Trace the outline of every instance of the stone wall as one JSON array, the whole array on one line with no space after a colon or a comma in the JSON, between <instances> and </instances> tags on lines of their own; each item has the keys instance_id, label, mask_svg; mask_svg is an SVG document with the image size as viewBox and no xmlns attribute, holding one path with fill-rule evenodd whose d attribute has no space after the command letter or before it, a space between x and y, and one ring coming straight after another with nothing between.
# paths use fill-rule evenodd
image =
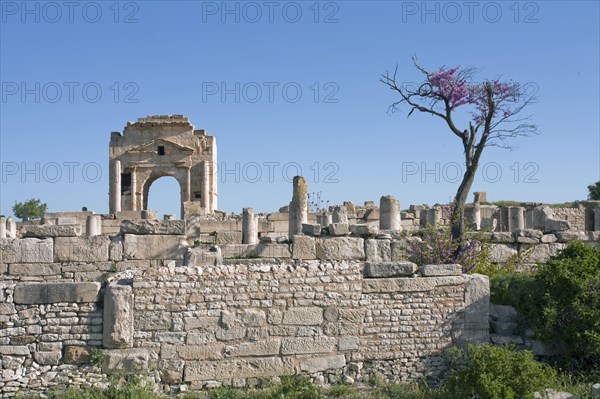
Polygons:
<instances>
[{"instance_id":1,"label":"stone wall","mask_svg":"<svg viewBox=\"0 0 600 399\"><path fill-rule=\"evenodd\" d=\"M45 390L53 385L105 386L110 375L121 372L139 373L163 390L175 392L183 386L194 388L224 384L242 385L255 378L307 373L316 381L331 382L344 378L360 380L376 370L391 380L413 380L425 377L436 379L443 370L442 351L451 345L487 339L489 284L483 276L463 276L459 265L431 266L419 268L409 262L388 260L392 253L391 240L345 236L322 238L297 236L294 244L256 244L254 255L269 256L270 259L223 259L223 253L188 246L180 220L127 224L122 236L22 238L0 240L0 340L1 366L0 393L9 398L18 390ZM43 233L64 234L66 230L58 228Z\"/></svg>"}]
</instances>

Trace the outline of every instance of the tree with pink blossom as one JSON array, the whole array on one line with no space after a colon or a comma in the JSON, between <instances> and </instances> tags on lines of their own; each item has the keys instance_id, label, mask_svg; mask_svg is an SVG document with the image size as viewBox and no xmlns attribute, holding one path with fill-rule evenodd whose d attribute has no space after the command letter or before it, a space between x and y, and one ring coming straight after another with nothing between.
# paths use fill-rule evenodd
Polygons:
<instances>
[{"instance_id":1,"label":"tree with pink blossom","mask_svg":"<svg viewBox=\"0 0 600 399\"><path fill-rule=\"evenodd\" d=\"M387 73L379 80L400 96L399 100L390 105L389 112L393 113L405 107L410 109L408 117L416 110L440 118L454 135L460 139L464 148L465 172L455 195L451 218L451 234L452 240L462 241L464 236L464 206L475 177L484 148L492 146L511 149L509 139L538 133L537 126L529 123L530 116L522 116L523 109L537 100L533 94L528 94L527 86L514 81L486 80L474 82L474 69L457 67L451 68L442 67L433 72L426 71L413 57L413 65L423 76L422 82L417 85L402 85L397 80L397 65L393 74ZM468 127L460 129L454 121L458 112L469 118Z\"/></svg>"}]
</instances>

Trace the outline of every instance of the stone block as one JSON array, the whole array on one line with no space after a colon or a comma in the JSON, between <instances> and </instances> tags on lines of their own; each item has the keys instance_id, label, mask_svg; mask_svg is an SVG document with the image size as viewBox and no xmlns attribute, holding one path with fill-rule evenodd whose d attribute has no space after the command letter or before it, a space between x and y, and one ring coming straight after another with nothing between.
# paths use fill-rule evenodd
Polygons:
<instances>
[{"instance_id":1,"label":"stone block","mask_svg":"<svg viewBox=\"0 0 600 399\"><path fill-rule=\"evenodd\" d=\"M143 374L156 368L158 360L158 355L154 352L144 348L130 348L126 349L120 349L104 350L104 360L102 366L102 372L109 375L114 373L137 374Z\"/></svg>"},{"instance_id":2,"label":"stone block","mask_svg":"<svg viewBox=\"0 0 600 399\"><path fill-rule=\"evenodd\" d=\"M81 346L75 346L69 345L64 348L64 352L62 362L69 364L84 364L92 362L92 352L90 348Z\"/></svg>"},{"instance_id":3,"label":"stone block","mask_svg":"<svg viewBox=\"0 0 600 399\"><path fill-rule=\"evenodd\" d=\"M223 259L229 259L246 258L255 257L256 250L257 244L227 244L220 246Z\"/></svg>"},{"instance_id":4,"label":"stone block","mask_svg":"<svg viewBox=\"0 0 600 399\"><path fill-rule=\"evenodd\" d=\"M329 353L333 351L337 344L337 339L329 337L294 337L292 338L284 338L281 345L281 352L283 355L302 354Z\"/></svg>"},{"instance_id":5,"label":"stone block","mask_svg":"<svg viewBox=\"0 0 600 399\"><path fill-rule=\"evenodd\" d=\"M0 315L11 315L16 313L15 305L12 303L0 303Z\"/></svg>"},{"instance_id":6,"label":"stone block","mask_svg":"<svg viewBox=\"0 0 600 399\"><path fill-rule=\"evenodd\" d=\"M421 292L430 291L439 286L453 286L465 284L467 280L465 276L454 276L432 277L425 278L421 277L411 278L389 278L367 279L363 280L363 293L378 293L413 292Z\"/></svg>"},{"instance_id":7,"label":"stone block","mask_svg":"<svg viewBox=\"0 0 600 399\"><path fill-rule=\"evenodd\" d=\"M170 313L155 311L157 312L142 312L144 313L136 312L134 314L134 325L136 330L149 331L156 331L160 330L167 331L171 329L172 321Z\"/></svg>"},{"instance_id":8,"label":"stone block","mask_svg":"<svg viewBox=\"0 0 600 399\"><path fill-rule=\"evenodd\" d=\"M313 358L305 358L300 361L300 370L309 373L314 373L329 370L335 369L339 369L343 368L346 364L345 355L332 355L330 356L321 357Z\"/></svg>"},{"instance_id":9,"label":"stone block","mask_svg":"<svg viewBox=\"0 0 600 399\"><path fill-rule=\"evenodd\" d=\"M183 235L144 235L125 234L124 243L124 259L158 259L183 260L188 247L187 241Z\"/></svg>"},{"instance_id":10,"label":"stone block","mask_svg":"<svg viewBox=\"0 0 600 399\"><path fill-rule=\"evenodd\" d=\"M196 330L214 331L217 327L219 322L219 317L215 316L203 316L199 317L185 317L184 320L185 331Z\"/></svg>"},{"instance_id":11,"label":"stone block","mask_svg":"<svg viewBox=\"0 0 600 399\"><path fill-rule=\"evenodd\" d=\"M134 323L133 309L134 307L134 300L131 286L117 283L112 283L107 286L104 298L104 307L103 346L110 349L123 348L133 347Z\"/></svg>"},{"instance_id":12,"label":"stone block","mask_svg":"<svg viewBox=\"0 0 600 399\"><path fill-rule=\"evenodd\" d=\"M515 241L511 232L494 232L492 235L492 242L497 243L511 243Z\"/></svg>"},{"instance_id":13,"label":"stone block","mask_svg":"<svg viewBox=\"0 0 600 399\"><path fill-rule=\"evenodd\" d=\"M276 213L271 213L267 215L267 220L270 221L283 221L288 222L289 218L289 213L285 213L275 212Z\"/></svg>"},{"instance_id":14,"label":"stone block","mask_svg":"<svg viewBox=\"0 0 600 399\"><path fill-rule=\"evenodd\" d=\"M224 231L222 232L217 232L215 241L216 245L235 244L242 244L242 231Z\"/></svg>"},{"instance_id":15,"label":"stone block","mask_svg":"<svg viewBox=\"0 0 600 399\"><path fill-rule=\"evenodd\" d=\"M586 241L588 237L586 233L585 232L573 231L559 231L561 232L556 232L555 234L559 243L567 243L571 241L579 240L583 240Z\"/></svg>"},{"instance_id":16,"label":"stone block","mask_svg":"<svg viewBox=\"0 0 600 399\"><path fill-rule=\"evenodd\" d=\"M541 238L540 242L541 241L543 243L555 243L557 240L557 238L555 234L544 234Z\"/></svg>"},{"instance_id":17,"label":"stone block","mask_svg":"<svg viewBox=\"0 0 600 399\"><path fill-rule=\"evenodd\" d=\"M568 230L572 227L571 226L569 222L565 220L548 219L545 221L544 230L547 232L551 232L564 231Z\"/></svg>"},{"instance_id":18,"label":"stone block","mask_svg":"<svg viewBox=\"0 0 600 399\"><path fill-rule=\"evenodd\" d=\"M41 239L33 238L16 239L17 238L0 239L0 263L50 263L54 262L53 255L54 247L52 238Z\"/></svg>"},{"instance_id":19,"label":"stone block","mask_svg":"<svg viewBox=\"0 0 600 399\"><path fill-rule=\"evenodd\" d=\"M123 241L124 241L122 236L114 236L116 237L112 238L109 246L109 260L114 261L122 261L123 259Z\"/></svg>"},{"instance_id":20,"label":"stone block","mask_svg":"<svg viewBox=\"0 0 600 399\"><path fill-rule=\"evenodd\" d=\"M359 349L360 342L358 337L352 336L344 336L339 338L338 346L338 350L342 351L346 351L355 350Z\"/></svg>"},{"instance_id":21,"label":"stone block","mask_svg":"<svg viewBox=\"0 0 600 399\"><path fill-rule=\"evenodd\" d=\"M292 254L290 249L290 245L286 244L278 244L262 243L258 243L255 248L255 256L261 258L291 258Z\"/></svg>"},{"instance_id":22,"label":"stone block","mask_svg":"<svg viewBox=\"0 0 600 399\"><path fill-rule=\"evenodd\" d=\"M219 343L215 342L202 345L183 345L177 346L177 353L178 357L184 360L214 360L223 359L224 355L224 350L225 346L223 343Z\"/></svg>"},{"instance_id":23,"label":"stone block","mask_svg":"<svg viewBox=\"0 0 600 399\"><path fill-rule=\"evenodd\" d=\"M33 354L34 359L38 364L43 365L58 365L62 357L62 352L44 352L38 351Z\"/></svg>"},{"instance_id":24,"label":"stone block","mask_svg":"<svg viewBox=\"0 0 600 399\"><path fill-rule=\"evenodd\" d=\"M386 239L365 239L365 251L366 261L371 262L376 262L391 261L392 259L391 241Z\"/></svg>"},{"instance_id":25,"label":"stone block","mask_svg":"<svg viewBox=\"0 0 600 399\"><path fill-rule=\"evenodd\" d=\"M161 235L182 235L186 234L186 225L185 220L134 220L136 221L128 220L122 220L120 228L120 234L127 234L150 235L156 234Z\"/></svg>"},{"instance_id":26,"label":"stone block","mask_svg":"<svg viewBox=\"0 0 600 399\"><path fill-rule=\"evenodd\" d=\"M349 225L346 223L333 223L331 224L330 224L328 229L329 235L334 236L345 236L349 234Z\"/></svg>"},{"instance_id":27,"label":"stone block","mask_svg":"<svg viewBox=\"0 0 600 399\"><path fill-rule=\"evenodd\" d=\"M404 261L391 261L389 262L366 262L364 271L365 277L372 278L406 277L411 276L417 271L417 267L415 263Z\"/></svg>"},{"instance_id":28,"label":"stone block","mask_svg":"<svg viewBox=\"0 0 600 399\"><path fill-rule=\"evenodd\" d=\"M489 342L489 321L490 299L490 293L489 280L488 276L477 274L473 274L468 276L465 293L464 325L458 325L459 329L458 334L454 336L454 343L460 346L470 343L479 342Z\"/></svg>"},{"instance_id":29,"label":"stone block","mask_svg":"<svg viewBox=\"0 0 600 399\"><path fill-rule=\"evenodd\" d=\"M323 260L365 260L364 239L352 237L325 237L317 240L317 258Z\"/></svg>"},{"instance_id":30,"label":"stone block","mask_svg":"<svg viewBox=\"0 0 600 399\"><path fill-rule=\"evenodd\" d=\"M379 232L379 228L377 225L369 224L349 224L349 230L352 235L360 237L375 237Z\"/></svg>"},{"instance_id":31,"label":"stone block","mask_svg":"<svg viewBox=\"0 0 600 399\"><path fill-rule=\"evenodd\" d=\"M44 276L61 275L61 264L57 263L51 263L47 264L43 263L15 263L9 265L8 272L9 275L18 276Z\"/></svg>"},{"instance_id":32,"label":"stone block","mask_svg":"<svg viewBox=\"0 0 600 399\"><path fill-rule=\"evenodd\" d=\"M70 303L89 303L98 301L101 284L97 282L84 282L80 283L63 282L59 283L20 283L15 286L14 297L15 304L37 304L65 302Z\"/></svg>"},{"instance_id":33,"label":"stone block","mask_svg":"<svg viewBox=\"0 0 600 399\"><path fill-rule=\"evenodd\" d=\"M283 324L300 325L320 325L323 321L323 309L319 307L296 307L288 309L284 313L283 320Z\"/></svg>"},{"instance_id":34,"label":"stone block","mask_svg":"<svg viewBox=\"0 0 600 399\"><path fill-rule=\"evenodd\" d=\"M521 258L529 262L535 263L540 262L545 262L549 260L553 256L557 255L559 251L565 248L567 244L561 243L552 243L550 244L539 244L526 246L522 246L520 254Z\"/></svg>"},{"instance_id":35,"label":"stone block","mask_svg":"<svg viewBox=\"0 0 600 399\"><path fill-rule=\"evenodd\" d=\"M58 237L55 239L54 258L54 262L101 262L109 260L109 253L110 239L106 236L96 236L92 237Z\"/></svg>"},{"instance_id":36,"label":"stone block","mask_svg":"<svg viewBox=\"0 0 600 399\"><path fill-rule=\"evenodd\" d=\"M510 244L491 244L490 255L490 261L494 263L502 263L506 262L510 259L518 254L516 247L516 245Z\"/></svg>"},{"instance_id":37,"label":"stone block","mask_svg":"<svg viewBox=\"0 0 600 399\"><path fill-rule=\"evenodd\" d=\"M302 234L309 236L319 237L321 235L321 231L322 227L320 224L313 224L303 223L302 226Z\"/></svg>"},{"instance_id":38,"label":"stone block","mask_svg":"<svg viewBox=\"0 0 600 399\"><path fill-rule=\"evenodd\" d=\"M23 233L23 237L34 237L38 238L59 237L73 237L81 235L81 226L49 225L30 225L25 227Z\"/></svg>"},{"instance_id":39,"label":"stone block","mask_svg":"<svg viewBox=\"0 0 600 399\"><path fill-rule=\"evenodd\" d=\"M458 264L442 264L438 265L426 265L419 267L419 274L424 277L441 276L456 276L462 274L462 266Z\"/></svg>"},{"instance_id":40,"label":"stone block","mask_svg":"<svg viewBox=\"0 0 600 399\"><path fill-rule=\"evenodd\" d=\"M268 339L259 341L242 343L225 347L225 352L228 357L247 357L270 356L279 354L281 343L281 339Z\"/></svg>"},{"instance_id":41,"label":"stone block","mask_svg":"<svg viewBox=\"0 0 600 399\"><path fill-rule=\"evenodd\" d=\"M298 235L294 237L294 241L292 247L292 259L316 259L316 241L314 238L307 236L302 236Z\"/></svg>"},{"instance_id":42,"label":"stone block","mask_svg":"<svg viewBox=\"0 0 600 399\"><path fill-rule=\"evenodd\" d=\"M214 247L214 246L207 250L207 249L201 247L195 248L190 248L188 247L184 257L184 264L188 266L214 266L223 264L223 260L222 251L220 247Z\"/></svg>"},{"instance_id":43,"label":"stone block","mask_svg":"<svg viewBox=\"0 0 600 399\"><path fill-rule=\"evenodd\" d=\"M255 358L212 361L191 361L186 363L184 374L184 381L189 382L197 381L220 380L228 380L240 378L255 378L276 376L289 375L294 374L294 364L287 359L282 359L278 357L269 357L265 358Z\"/></svg>"},{"instance_id":44,"label":"stone block","mask_svg":"<svg viewBox=\"0 0 600 399\"><path fill-rule=\"evenodd\" d=\"M20 346L4 345L0 345L0 355L27 356L30 354L30 349L26 346Z\"/></svg>"}]
</instances>

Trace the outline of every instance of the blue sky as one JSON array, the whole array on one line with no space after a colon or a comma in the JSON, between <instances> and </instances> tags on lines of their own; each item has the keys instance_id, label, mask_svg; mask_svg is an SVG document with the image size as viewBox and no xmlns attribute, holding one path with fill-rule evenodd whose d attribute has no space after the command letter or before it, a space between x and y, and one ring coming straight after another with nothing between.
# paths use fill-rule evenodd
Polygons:
<instances>
[{"instance_id":1,"label":"blue sky","mask_svg":"<svg viewBox=\"0 0 600 399\"><path fill-rule=\"evenodd\" d=\"M502 77L528 84L540 100L527 110L542 134L514 141L515 151L487 148L472 191L487 191L489 200L511 199L524 201L559 202L586 198L588 185L600 179L599 72L600 9L598 1L449 2L377 1L237 2L175 1L17 2L1 0L0 37L0 153L2 169L0 214L10 215L13 202L37 197L48 203L50 211L77 210L84 206L99 213L108 212L108 144L111 131L121 131L128 121L154 114L186 114L195 126L217 137L219 170L219 210L239 213L243 207L254 207L256 211L275 211L291 199L291 179L300 169L314 192L330 202L378 200L381 195L394 194L405 209L409 204L447 202L457 190L457 164L462 165L462 146L440 120L419 113L407 118L408 110L389 116L386 108L398 98L378 81L381 74L398 66L399 81L414 82L420 78L410 63L414 54L425 68L433 70L443 65L477 67L479 79ZM160 178L150 189L150 206L161 214L179 212L179 189L174 178Z\"/></svg>"}]
</instances>

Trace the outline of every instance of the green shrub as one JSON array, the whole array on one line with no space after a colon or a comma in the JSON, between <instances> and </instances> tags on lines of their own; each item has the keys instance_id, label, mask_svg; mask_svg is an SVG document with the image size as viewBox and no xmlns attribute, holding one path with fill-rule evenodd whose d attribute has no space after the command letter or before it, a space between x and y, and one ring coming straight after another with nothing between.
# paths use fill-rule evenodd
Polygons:
<instances>
[{"instance_id":1,"label":"green shrub","mask_svg":"<svg viewBox=\"0 0 600 399\"><path fill-rule=\"evenodd\" d=\"M592 247L582 242L572 242L556 256L552 258L545 264L539 266L535 277L541 288L543 305L540 310L536 324L536 333L545 343L559 343L561 355L557 360L570 369L577 370L590 369L600 361L600 247Z\"/></svg>"},{"instance_id":2,"label":"green shrub","mask_svg":"<svg viewBox=\"0 0 600 399\"><path fill-rule=\"evenodd\" d=\"M484 344L482 345L470 345L463 349L454 348L448 351L451 371L444 389L446 392L445 397L459 399L510 399L533 398L533 393L551 385L556 378L556 374L552 368L534 360L532 353L527 351L519 351L512 347L505 348Z\"/></svg>"},{"instance_id":3,"label":"green shrub","mask_svg":"<svg viewBox=\"0 0 600 399\"><path fill-rule=\"evenodd\" d=\"M500 274L495 275L490 278L490 301L495 304L511 306L517 309L522 317L524 317L527 324L533 324L538 317L542 304L543 296L540 284L531 274L515 272Z\"/></svg>"}]
</instances>

